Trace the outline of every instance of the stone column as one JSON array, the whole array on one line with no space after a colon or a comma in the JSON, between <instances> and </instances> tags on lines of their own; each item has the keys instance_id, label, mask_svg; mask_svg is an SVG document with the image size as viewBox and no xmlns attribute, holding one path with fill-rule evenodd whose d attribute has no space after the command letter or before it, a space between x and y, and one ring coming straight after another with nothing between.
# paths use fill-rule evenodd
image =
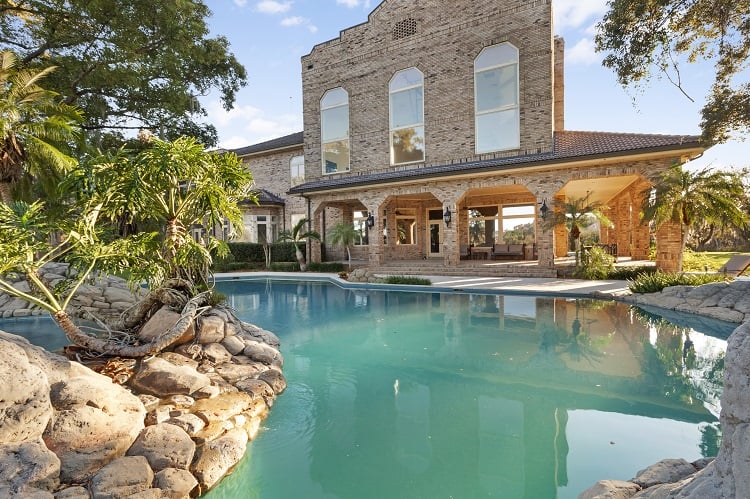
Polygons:
<instances>
[{"instance_id":1,"label":"stone column","mask_svg":"<svg viewBox=\"0 0 750 499\"><path fill-rule=\"evenodd\" d=\"M444 226L443 235L443 262L446 267L454 267L458 265L460 256L459 253L459 240L458 236L459 218L458 204L456 199L452 199L447 201L443 201L443 213L447 207L451 213L451 223Z\"/></svg>"},{"instance_id":2,"label":"stone column","mask_svg":"<svg viewBox=\"0 0 750 499\"><path fill-rule=\"evenodd\" d=\"M555 226L553 230L554 234L554 257L565 257L568 252L568 230L564 224L560 224ZM565 195L556 195L550 209L555 210L558 202L565 202Z\"/></svg>"}]
</instances>

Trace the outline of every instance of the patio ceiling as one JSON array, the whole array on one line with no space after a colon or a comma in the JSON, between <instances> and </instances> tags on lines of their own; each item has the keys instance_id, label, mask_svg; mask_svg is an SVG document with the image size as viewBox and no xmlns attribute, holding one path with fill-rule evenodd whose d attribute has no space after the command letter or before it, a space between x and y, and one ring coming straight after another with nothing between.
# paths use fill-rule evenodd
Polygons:
<instances>
[{"instance_id":1,"label":"patio ceiling","mask_svg":"<svg viewBox=\"0 0 750 499\"><path fill-rule=\"evenodd\" d=\"M598 201L606 205L608 203L621 192L634 182L638 180L640 176L634 175L625 175L609 177L573 180L564 185L557 194L563 195L568 199L578 199L583 198L590 194L590 202Z\"/></svg>"}]
</instances>

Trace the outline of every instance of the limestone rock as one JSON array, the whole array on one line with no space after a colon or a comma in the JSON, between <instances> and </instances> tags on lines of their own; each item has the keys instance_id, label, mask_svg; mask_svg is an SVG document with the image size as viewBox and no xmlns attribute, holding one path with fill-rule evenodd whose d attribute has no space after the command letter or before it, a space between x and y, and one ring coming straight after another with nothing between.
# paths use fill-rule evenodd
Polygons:
<instances>
[{"instance_id":1,"label":"limestone rock","mask_svg":"<svg viewBox=\"0 0 750 499\"><path fill-rule=\"evenodd\" d=\"M220 317L212 316L199 317L198 322L199 326L196 332L196 341L201 344L218 343L224 339L225 335L225 323Z\"/></svg>"},{"instance_id":2,"label":"limestone rock","mask_svg":"<svg viewBox=\"0 0 750 499\"><path fill-rule=\"evenodd\" d=\"M676 482L696 472L692 464L683 459L665 459L645 469L639 471L631 481L644 488L650 487L657 484L672 483Z\"/></svg>"},{"instance_id":3,"label":"limestone rock","mask_svg":"<svg viewBox=\"0 0 750 499\"><path fill-rule=\"evenodd\" d=\"M10 499L52 499L55 497L49 491L38 489L33 487L25 486L18 490L13 490L8 486L0 484L0 497Z\"/></svg>"},{"instance_id":4,"label":"limestone rock","mask_svg":"<svg viewBox=\"0 0 750 499\"><path fill-rule=\"evenodd\" d=\"M257 378L267 383L273 390L276 395L280 395L286 388L287 384L285 379L283 375L280 371L274 369L270 369L262 373Z\"/></svg>"},{"instance_id":5,"label":"limestone rock","mask_svg":"<svg viewBox=\"0 0 750 499\"><path fill-rule=\"evenodd\" d=\"M253 399L262 398L273 397L274 393L273 388L266 382L260 379L243 379L235 383L237 388L249 394Z\"/></svg>"},{"instance_id":6,"label":"limestone rock","mask_svg":"<svg viewBox=\"0 0 750 499\"><path fill-rule=\"evenodd\" d=\"M191 411L209 423L227 420L233 416L241 413L253 406L253 398L246 393L242 392L233 392L229 393L225 393L211 399L197 400Z\"/></svg>"},{"instance_id":7,"label":"limestone rock","mask_svg":"<svg viewBox=\"0 0 750 499\"><path fill-rule=\"evenodd\" d=\"M189 394L209 384L211 380L206 376L186 366L177 366L160 358L156 357L142 362L139 371L130 381L131 385L136 389L162 398L174 394Z\"/></svg>"},{"instance_id":8,"label":"limestone rock","mask_svg":"<svg viewBox=\"0 0 750 499\"><path fill-rule=\"evenodd\" d=\"M603 480L596 483L595 485L581 493L577 499L628 499L634 496L640 490L639 486L631 482L627 482L614 480Z\"/></svg>"},{"instance_id":9,"label":"limestone rock","mask_svg":"<svg viewBox=\"0 0 750 499\"><path fill-rule=\"evenodd\" d=\"M39 439L53 415L53 411L49 396L49 386L47 378L42 370L30 362L24 350L16 344L0 339L0 379L6 380L0 384L0 412L3 416L0 420L0 442L10 443Z\"/></svg>"},{"instance_id":10,"label":"limestone rock","mask_svg":"<svg viewBox=\"0 0 750 499\"><path fill-rule=\"evenodd\" d=\"M176 417L172 417L164 422L168 424L174 425L180 428L191 437L196 434L206 426L206 422L195 414L188 413Z\"/></svg>"},{"instance_id":11,"label":"limestone rock","mask_svg":"<svg viewBox=\"0 0 750 499\"><path fill-rule=\"evenodd\" d=\"M54 490L59 485L60 461L56 455L48 450L40 438L33 441L0 445L0 483L8 486L11 491L20 492L24 487L28 487L50 491Z\"/></svg>"},{"instance_id":12,"label":"limestone rock","mask_svg":"<svg viewBox=\"0 0 750 499\"><path fill-rule=\"evenodd\" d=\"M228 352L226 348L219 343L211 343L203 346L203 354L206 358L212 362L218 363L227 362L231 360L232 354Z\"/></svg>"},{"instance_id":13,"label":"limestone rock","mask_svg":"<svg viewBox=\"0 0 750 499\"><path fill-rule=\"evenodd\" d=\"M196 447L189 435L181 428L172 424L162 423L144 428L127 453L130 456L144 456L153 471L158 471L169 468L187 469L193 459Z\"/></svg>"},{"instance_id":14,"label":"limestone rock","mask_svg":"<svg viewBox=\"0 0 750 499\"><path fill-rule=\"evenodd\" d=\"M55 417L44 433L44 442L61 460L61 480L66 483L84 481L97 469L118 457L123 456L135 439L142 428L146 411L139 399L121 386L115 384L107 377L89 371L64 382L59 382L52 386L51 401L56 412Z\"/></svg>"},{"instance_id":15,"label":"limestone rock","mask_svg":"<svg viewBox=\"0 0 750 499\"><path fill-rule=\"evenodd\" d=\"M150 489L153 481L154 475L145 457L141 456L130 456L120 458L106 465L95 474L91 480L91 491L94 498L101 499L117 499L130 496Z\"/></svg>"},{"instance_id":16,"label":"limestone rock","mask_svg":"<svg viewBox=\"0 0 750 499\"><path fill-rule=\"evenodd\" d=\"M158 310L141 329L137 336L144 342L150 342L164 334L180 319L180 314L171 310L165 306ZM186 331L174 344L178 345L190 342L195 338L195 330L193 325L191 324Z\"/></svg>"},{"instance_id":17,"label":"limestone rock","mask_svg":"<svg viewBox=\"0 0 750 499\"><path fill-rule=\"evenodd\" d=\"M245 344L242 339L234 335L225 337L221 344L231 355L236 355L242 352L245 348Z\"/></svg>"},{"instance_id":18,"label":"limestone rock","mask_svg":"<svg viewBox=\"0 0 750 499\"><path fill-rule=\"evenodd\" d=\"M205 443L201 449L191 469L199 483L202 490L208 489L214 485L234 467L243 457L247 446L248 436L244 429L235 429L228 432L223 436L213 441Z\"/></svg>"},{"instance_id":19,"label":"limestone rock","mask_svg":"<svg viewBox=\"0 0 750 499\"><path fill-rule=\"evenodd\" d=\"M247 364L223 363L215 366L215 371L225 380L230 383L235 383L240 380L248 378L255 378L262 372L269 368L263 364L254 362Z\"/></svg>"},{"instance_id":20,"label":"limestone rock","mask_svg":"<svg viewBox=\"0 0 750 499\"><path fill-rule=\"evenodd\" d=\"M72 486L59 491L55 493L55 499L90 499L90 495L87 489L81 486Z\"/></svg>"},{"instance_id":21,"label":"limestone rock","mask_svg":"<svg viewBox=\"0 0 750 499\"><path fill-rule=\"evenodd\" d=\"M181 499L190 497L192 491L197 487L198 483L194 476L187 470L172 468L167 468L156 473L154 480L154 486L164 491L164 497L171 499Z\"/></svg>"}]
</instances>

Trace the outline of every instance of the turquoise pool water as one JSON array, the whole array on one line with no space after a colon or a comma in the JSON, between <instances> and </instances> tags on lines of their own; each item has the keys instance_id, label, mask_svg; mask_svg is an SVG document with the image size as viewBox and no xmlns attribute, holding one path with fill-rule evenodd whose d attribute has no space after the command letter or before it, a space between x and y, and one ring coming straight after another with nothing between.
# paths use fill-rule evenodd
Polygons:
<instances>
[{"instance_id":1,"label":"turquoise pool water","mask_svg":"<svg viewBox=\"0 0 750 499\"><path fill-rule=\"evenodd\" d=\"M734 326L714 321L688 322L690 316L673 316L677 323L612 302L543 297L345 290L325 283L225 281L218 286L241 318L278 333L282 343L288 388L275 404L260 436L250 445L246 459L207 498L303 498L573 498L601 478L628 479L645 466L667 457L694 459L715 454L719 440L718 420L725 339Z\"/></svg>"}]
</instances>

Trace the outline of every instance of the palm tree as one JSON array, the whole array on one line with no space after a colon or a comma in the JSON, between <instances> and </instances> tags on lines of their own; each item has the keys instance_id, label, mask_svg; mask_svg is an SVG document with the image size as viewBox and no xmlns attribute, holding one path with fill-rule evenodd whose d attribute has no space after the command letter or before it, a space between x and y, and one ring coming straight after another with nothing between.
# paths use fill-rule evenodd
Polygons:
<instances>
[{"instance_id":1,"label":"palm tree","mask_svg":"<svg viewBox=\"0 0 750 499\"><path fill-rule=\"evenodd\" d=\"M76 125L81 119L81 113L75 108L61 102L56 93L40 87L39 82L53 71L52 67L39 71L26 70L18 68L18 60L12 51L2 51L0 55L0 202L8 203L13 200L11 188L27 173L37 176L45 176L51 172L44 170L48 168L55 173L65 172L75 164L74 160L59 150L57 145L74 138L77 132Z\"/></svg>"},{"instance_id":2,"label":"palm tree","mask_svg":"<svg viewBox=\"0 0 750 499\"><path fill-rule=\"evenodd\" d=\"M320 240L320 236L317 232L305 230L306 226L310 220L306 218L301 218L294 226L291 230L285 230L280 233L279 237L279 241L287 241L292 242L295 248L295 255L300 266L300 270L304 272L307 268L305 257L301 250L300 246L302 242L309 239Z\"/></svg>"},{"instance_id":3,"label":"palm tree","mask_svg":"<svg viewBox=\"0 0 750 499\"><path fill-rule=\"evenodd\" d=\"M346 249L349 266L351 269L351 259L350 246L352 246L356 240L357 236L357 232L354 224L349 223L339 222L330 229L329 238L331 244L336 245L341 244Z\"/></svg>"},{"instance_id":4,"label":"palm tree","mask_svg":"<svg viewBox=\"0 0 750 499\"><path fill-rule=\"evenodd\" d=\"M570 235L574 242L575 252L575 261L577 267L581 259L581 250L580 239L581 231L597 220L601 223L610 226L611 222L604 214L602 210L606 208L600 201L590 201L591 195L594 193L590 192L581 198L572 198L563 200L555 199L555 208L553 212L546 222L547 228L553 228L559 225L565 225Z\"/></svg>"},{"instance_id":5,"label":"palm tree","mask_svg":"<svg viewBox=\"0 0 750 499\"><path fill-rule=\"evenodd\" d=\"M684 169L681 164L676 164L664 173L653 189L646 192L642 215L642 219L654 222L656 228L667 222L679 223L681 234L681 244L678 260L678 272L682 271L683 255L690 231L701 222L714 222L720 224L731 224L738 227L747 226L748 216L741 208L741 201L746 195L740 174L731 172L715 171L709 168L694 172Z\"/></svg>"}]
</instances>

